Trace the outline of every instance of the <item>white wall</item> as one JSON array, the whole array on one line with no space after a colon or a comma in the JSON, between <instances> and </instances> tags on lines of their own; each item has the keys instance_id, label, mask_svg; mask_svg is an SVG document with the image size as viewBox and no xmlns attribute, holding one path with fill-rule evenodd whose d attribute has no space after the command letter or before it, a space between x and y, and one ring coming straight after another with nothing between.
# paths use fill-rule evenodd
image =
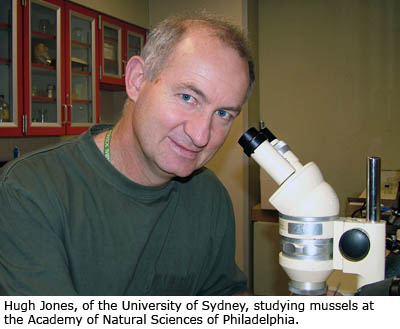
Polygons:
<instances>
[{"instance_id":1,"label":"white wall","mask_svg":"<svg viewBox=\"0 0 400 329\"><path fill-rule=\"evenodd\" d=\"M74 0L71 2L74 2L95 10L101 12L110 16L116 17L122 20L139 26L145 28L149 27L149 0Z\"/></svg>"},{"instance_id":2,"label":"white wall","mask_svg":"<svg viewBox=\"0 0 400 329\"><path fill-rule=\"evenodd\" d=\"M320 167L326 179L338 193L343 213L347 196L357 196L364 189L366 182L366 156L381 156L383 169L400 169L400 154L398 144L400 140L400 95L399 91L400 75L400 2L395 0L333 1L316 1L264 0L259 2L260 41L260 93L261 115L267 126L280 138L287 142L303 162L315 161Z\"/></svg>"}]
</instances>

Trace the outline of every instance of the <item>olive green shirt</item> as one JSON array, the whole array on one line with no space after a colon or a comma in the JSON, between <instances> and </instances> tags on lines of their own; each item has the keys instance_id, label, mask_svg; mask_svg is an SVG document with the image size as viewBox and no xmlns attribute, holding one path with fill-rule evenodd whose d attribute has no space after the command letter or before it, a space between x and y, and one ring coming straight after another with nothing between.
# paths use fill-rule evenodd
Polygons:
<instances>
[{"instance_id":1,"label":"olive green shirt","mask_svg":"<svg viewBox=\"0 0 400 329\"><path fill-rule=\"evenodd\" d=\"M0 174L0 294L7 295L230 295L247 289L245 277L234 262L234 218L231 201L226 190L213 173L204 167L186 179L175 179L161 187L148 187L136 184L121 174L107 161L94 143L93 136L106 127L95 126L79 138L26 155L6 165Z\"/></svg>"}]
</instances>

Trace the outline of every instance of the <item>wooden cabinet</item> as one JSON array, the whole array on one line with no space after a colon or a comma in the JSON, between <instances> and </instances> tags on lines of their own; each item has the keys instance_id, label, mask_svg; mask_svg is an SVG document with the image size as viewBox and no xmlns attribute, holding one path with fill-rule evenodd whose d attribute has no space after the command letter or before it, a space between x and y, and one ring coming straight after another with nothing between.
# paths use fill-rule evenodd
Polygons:
<instances>
[{"instance_id":1,"label":"wooden cabinet","mask_svg":"<svg viewBox=\"0 0 400 329\"><path fill-rule=\"evenodd\" d=\"M107 16L101 15L99 19L101 28L100 35L100 45L101 77L100 82L103 84L109 84L117 86L125 86L125 74L126 64L130 57L140 54L141 51L145 42L146 30ZM105 89L110 89L106 85Z\"/></svg>"},{"instance_id":2,"label":"wooden cabinet","mask_svg":"<svg viewBox=\"0 0 400 329\"><path fill-rule=\"evenodd\" d=\"M111 90L115 87L120 90L124 89L124 82L125 65L129 57L140 53L145 40L145 30L64 0L0 0L0 136L40 135L44 136L57 135L80 134L94 124L99 122L99 99L100 81Z\"/></svg>"}]
</instances>

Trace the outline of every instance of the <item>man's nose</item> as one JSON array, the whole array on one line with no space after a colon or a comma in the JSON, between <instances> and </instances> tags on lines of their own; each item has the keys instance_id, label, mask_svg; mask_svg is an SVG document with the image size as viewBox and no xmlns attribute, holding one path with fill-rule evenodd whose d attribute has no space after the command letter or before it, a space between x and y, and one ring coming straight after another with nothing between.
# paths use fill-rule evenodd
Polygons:
<instances>
[{"instance_id":1,"label":"man's nose","mask_svg":"<svg viewBox=\"0 0 400 329\"><path fill-rule=\"evenodd\" d=\"M211 132L212 116L206 113L195 113L186 121L185 126L185 132L191 139L194 145L199 148L203 148L208 144L210 137Z\"/></svg>"}]
</instances>

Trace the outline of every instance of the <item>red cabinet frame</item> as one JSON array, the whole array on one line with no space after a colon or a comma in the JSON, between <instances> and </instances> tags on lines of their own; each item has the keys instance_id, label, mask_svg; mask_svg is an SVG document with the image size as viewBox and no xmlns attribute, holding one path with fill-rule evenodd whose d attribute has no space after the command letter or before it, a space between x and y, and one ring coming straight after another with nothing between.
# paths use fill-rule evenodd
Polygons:
<instances>
[{"instance_id":1,"label":"red cabinet frame","mask_svg":"<svg viewBox=\"0 0 400 329\"><path fill-rule=\"evenodd\" d=\"M13 46L12 55L12 60L11 64L13 68L13 76L14 78L12 82L13 86L13 93L14 107L16 104L16 110L13 112L16 116L12 123L9 123L5 126L0 126L0 137L5 136L15 137L23 135L22 129L23 125L23 107L24 95L18 91L22 90L23 84L23 58L22 54L23 42L23 18L22 13L23 13L21 1L13 0L11 3L13 9L12 12L13 18L11 27L13 40L12 44L16 43L16 46Z\"/></svg>"}]
</instances>

